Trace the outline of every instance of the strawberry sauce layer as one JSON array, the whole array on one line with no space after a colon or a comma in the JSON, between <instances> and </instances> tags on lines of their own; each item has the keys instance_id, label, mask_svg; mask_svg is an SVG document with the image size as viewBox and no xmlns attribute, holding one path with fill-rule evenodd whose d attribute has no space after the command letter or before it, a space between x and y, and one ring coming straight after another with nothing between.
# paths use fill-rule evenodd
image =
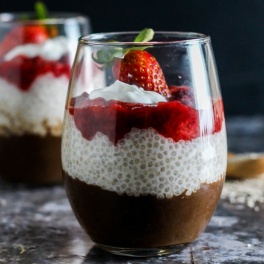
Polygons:
<instances>
[{"instance_id":1,"label":"strawberry sauce layer","mask_svg":"<svg viewBox=\"0 0 264 264\"><path fill-rule=\"evenodd\" d=\"M51 72L56 78L62 75L66 75L69 79L70 73L70 66L68 56L64 56L58 61L48 61L39 56L32 58L28 58L22 55L16 57L10 61L0 61L0 76L18 87L23 91L29 90L31 85L37 77Z\"/></svg>"},{"instance_id":2,"label":"strawberry sauce layer","mask_svg":"<svg viewBox=\"0 0 264 264\"><path fill-rule=\"evenodd\" d=\"M212 134L220 131L222 127L223 115L223 109L222 100L219 100L213 104L213 109L205 110L197 110L189 106L184 105L183 103L177 100L168 102L163 102L153 105L149 105L134 103L127 103L114 100L107 101L101 98L90 100L88 93L84 93L80 96L72 99L68 110L73 117L77 128L81 133L83 137L88 140L92 140L96 133L100 132L108 137L111 142L116 145L121 140L134 128L143 129L153 128L161 135L166 138L170 138L176 142L180 140L191 140L196 138L205 134ZM207 124L200 124L199 119L201 115L211 117L206 120ZM200 126L209 128L201 132Z\"/></svg>"}]
</instances>

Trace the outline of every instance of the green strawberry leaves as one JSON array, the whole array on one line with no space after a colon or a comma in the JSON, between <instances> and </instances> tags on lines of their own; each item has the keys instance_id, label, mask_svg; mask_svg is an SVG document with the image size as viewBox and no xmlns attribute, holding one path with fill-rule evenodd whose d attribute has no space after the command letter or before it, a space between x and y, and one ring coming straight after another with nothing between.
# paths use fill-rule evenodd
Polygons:
<instances>
[{"instance_id":1,"label":"green strawberry leaves","mask_svg":"<svg viewBox=\"0 0 264 264\"><path fill-rule=\"evenodd\" d=\"M100 69L102 70L108 67L113 62L115 58L122 58L131 50L137 50L141 49L141 50L145 49L150 46L145 46L143 47L134 47L125 49L116 47L111 49L104 50L100 50L96 53L96 57L93 53L92 55L92 59L97 63L101 65ZM134 40L134 42L147 42L153 39L154 33L153 29L148 28L144 28Z\"/></svg>"},{"instance_id":2,"label":"green strawberry leaves","mask_svg":"<svg viewBox=\"0 0 264 264\"><path fill-rule=\"evenodd\" d=\"M116 49L100 50L96 53L96 58L93 53L92 55L92 59L97 63L103 65L102 67L98 67L102 70L108 67L114 59L115 58L123 58L124 54L123 55L124 49L120 48L114 48Z\"/></svg>"}]
</instances>

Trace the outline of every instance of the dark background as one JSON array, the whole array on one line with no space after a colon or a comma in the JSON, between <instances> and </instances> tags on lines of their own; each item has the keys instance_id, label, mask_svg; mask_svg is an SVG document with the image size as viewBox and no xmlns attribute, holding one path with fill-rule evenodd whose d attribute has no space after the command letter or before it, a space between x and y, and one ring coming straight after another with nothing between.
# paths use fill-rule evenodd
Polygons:
<instances>
[{"instance_id":1,"label":"dark background","mask_svg":"<svg viewBox=\"0 0 264 264\"><path fill-rule=\"evenodd\" d=\"M151 27L155 30L192 31L208 34L211 36L218 69L225 107L226 116L241 115L253 115L264 114L264 0L161 0L135 0L131 1L127 0L70 0L66 1L46 0L45 2L50 11L64 11L79 12L85 15L89 16L93 32L123 31L140 30L145 27ZM0 12L33 10L34 0L0 0Z\"/></svg>"}]
</instances>

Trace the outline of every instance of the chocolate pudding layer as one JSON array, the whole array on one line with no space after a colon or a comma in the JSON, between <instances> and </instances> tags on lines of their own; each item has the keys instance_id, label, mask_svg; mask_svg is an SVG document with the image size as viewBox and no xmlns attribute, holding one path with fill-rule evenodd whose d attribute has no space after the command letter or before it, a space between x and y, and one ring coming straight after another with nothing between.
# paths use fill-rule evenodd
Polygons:
<instances>
[{"instance_id":1,"label":"chocolate pudding layer","mask_svg":"<svg viewBox=\"0 0 264 264\"><path fill-rule=\"evenodd\" d=\"M9 182L15 183L44 184L48 184L61 183L62 181L60 156L61 150L61 137L59 137L48 135L44 137L33 135L13 136L0 137L0 177Z\"/></svg>"},{"instance_id":2,"label":"chocolate pudding layer","mask_svg":"<svg viewBox=\"0 0 264 264\"><path fill-rule=\"evenodd\" d=\"M115 247L140 248L150 248L182 244L191 242L196 239L205 228L211 217L217 205L224 181L224 177L220 177L218 181L210 184L203 183L198 190L189 195L185 192L180 195L161 199L151 195L130 196L126 194L119 194L115 192L103 189L97 186L86 183L78 179L74 179L64 171L65 186L71 205L76 216L81 225L94 242L103 245Z\"/></svg>"}]
</instances>

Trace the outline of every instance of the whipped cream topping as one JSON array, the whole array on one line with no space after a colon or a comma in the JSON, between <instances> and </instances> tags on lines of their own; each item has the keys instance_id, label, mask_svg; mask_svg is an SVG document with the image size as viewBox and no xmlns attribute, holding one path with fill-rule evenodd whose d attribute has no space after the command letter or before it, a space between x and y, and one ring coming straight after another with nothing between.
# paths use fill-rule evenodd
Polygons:
<instances>
[{"instance_id":1,"label":"whipped cream topping","mask_svg":"<svg viewBox=\"0 0 264 264\"><path fill-rule=\"evenodd\" d=\"M101 97L108 101L109 100L116 100L124 102L138 103L147 104L154 104L160 102L166 102L166 100L163 96L156 92L152 91L147 91L142 88L135 85L130 85L125 83L118 80L116 80L112 85L102 88L96 89L91 92L89 96L90 99L95 99Z\"/></svg>"},{"instance_id":2,"label":"whipped cream topping","mask_svg":"<svg viewBox=\"0 0 264 264\"><path fill-rule=\"evenodd\" d=\"M71 45L68 39L62 36L58 36L58 37L53 38L46 41L41 44L26 44L17 46L10 51L5 55L4 60L8 61L11 60L17 56L22 55L27 56L25 57L32 58L38 56L39 56L47 60L55 61L56 60L60 59L64 54L69 52L69 50L72 50Z\"/></svg>"}]
</instances>

